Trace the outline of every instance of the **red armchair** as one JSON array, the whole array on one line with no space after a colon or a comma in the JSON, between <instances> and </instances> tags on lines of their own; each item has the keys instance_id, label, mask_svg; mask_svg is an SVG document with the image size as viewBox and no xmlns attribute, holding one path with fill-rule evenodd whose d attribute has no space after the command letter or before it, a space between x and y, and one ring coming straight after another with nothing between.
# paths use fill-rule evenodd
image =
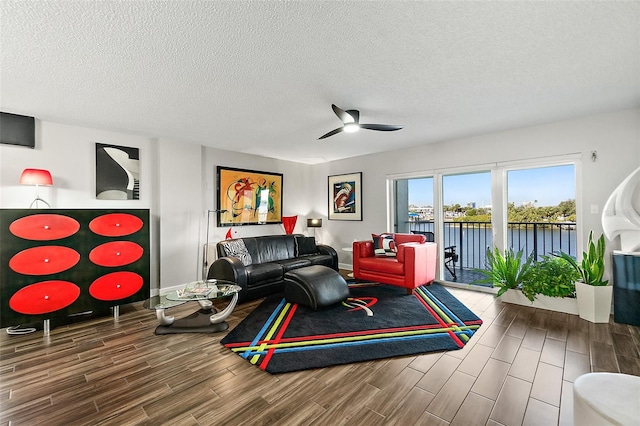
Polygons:
<instances>
[{"instance_id":1,"label":"red armchair","mask_svg":"<svg viewBox=\"0 0 640 426\"><path fill-rule=\"evenodd\" d=\"M414 289L422 285L429 284L435 279L437 250L436 243L426 242L425 235L403 234L392 234L397 248L397 253L395 257L377 256L374 253L373 241L353 241L353 271L355 280L369 280L406 288L408 294L412 294Z\"/></svg>"}]
</instances>

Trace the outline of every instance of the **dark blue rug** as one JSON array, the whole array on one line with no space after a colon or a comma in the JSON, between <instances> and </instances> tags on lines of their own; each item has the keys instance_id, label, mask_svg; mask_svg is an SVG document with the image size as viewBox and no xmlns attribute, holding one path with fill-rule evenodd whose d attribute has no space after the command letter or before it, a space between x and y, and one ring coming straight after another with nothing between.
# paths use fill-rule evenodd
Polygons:
<instances>
[{"instance_id":1,"label":"dark blue rug","mask_svg":"<svg viewBox=\"0 0 640 426\"><path fill-rule=\"evenodd\" d=\"M365 284L350 284L351 297L342 303L317 311L295 304L288 303L281 295L268 297L221 341L222 344L261 369L273 374L399 356L413 355L436 351L457 350L464 346L483 322L443 287L437 284L418 288L414 295L407 295L405 289L391 286L369 283Z\"/></svg>"}]
</instances>

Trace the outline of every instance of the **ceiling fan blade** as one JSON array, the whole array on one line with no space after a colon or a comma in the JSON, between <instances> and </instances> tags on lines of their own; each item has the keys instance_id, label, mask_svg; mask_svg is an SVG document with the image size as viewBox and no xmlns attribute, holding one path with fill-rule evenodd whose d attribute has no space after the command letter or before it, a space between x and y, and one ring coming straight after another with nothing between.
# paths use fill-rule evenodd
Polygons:
<instances>
[{"instance_id":1,"label":"ceiling fan blade","mask_svg":"<svg viewBox=\"0 0 640 426\"><path fill-rule=\"evenodd\" d=\"M372 130L383 131L394 131L398 130L403 129L404 126L391 125L377 124L359 124L360 128Z\"/></svg>"},{"instance_id":2,"label":"ceiling fan blade","mask_svg":"<svg viewBox=\"0 0 640 426\"><path fill-rule=\"evenodd\" d=\"M338 107L334 104L332 104L332 108L334 112L344 124L353 123L357 123L357 119L353 117L350 113L351 112L355 110L345 111Z\"/></svg>"},{"instance_id":3,"label":"ceiling fan blade","mask_svg":"<svg viewBox=\"0 0 640 426\"><path fill-rule=\"evenodd\" d=\"M354 123L357 124L359 123L359 111L357 110L347 110L346 113L353 117Z\"/></svg>"},{"instance_id":4,"label":"ceiling fan blade","mask_svg":"<svg viewBox=\"0 0 640 426\"><path fill-rule=\"evenodd\" d=\"M326 138L342 132L344 128L342 127L335 129L318 138L318 140Z\"/></svg>"}]
</instances>

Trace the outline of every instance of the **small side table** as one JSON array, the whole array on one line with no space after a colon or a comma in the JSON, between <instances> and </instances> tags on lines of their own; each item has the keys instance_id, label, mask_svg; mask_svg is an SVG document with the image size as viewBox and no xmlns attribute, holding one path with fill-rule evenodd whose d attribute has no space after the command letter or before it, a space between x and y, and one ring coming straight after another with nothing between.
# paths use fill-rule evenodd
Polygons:
<instances>
[{"instance_id":1,"label":"small side table","mask_svg":"<svg viewBox=\"0 0 640 426\"><path fill-rule=\"evenodd\" d=\"M353 247L344 247L343 246L342 251L353 253ZM346 275L350 278L354 278L354 276L353 272L350 273Z\"/></svg>"},{"instance_id":2,"label":"small side table","mask_svg":"<svg viewBox=\"0 0 640 426\"><path fill-rule=\"evenodd\" d=\"M180 297L176 290L164 295L151 297L144 302L143 306L150 310L155 310L159 324L154 333L158 335L180 333L211 333L224 331L228 329L227 319L237 304L238 292L242 289L233 282L220 280L208 280L204 282L197 282L188 284L189 287L198 286L206 286L212 289L206 296L194 296L186 298ZM176 319L172 316L165 316L165 310L182 305L188 302L199 302L200 309L184 318ZM213 307L212 300L223 298L231 296L231 300L225 309L219 312Z\"/></svg>"}]
</instances>

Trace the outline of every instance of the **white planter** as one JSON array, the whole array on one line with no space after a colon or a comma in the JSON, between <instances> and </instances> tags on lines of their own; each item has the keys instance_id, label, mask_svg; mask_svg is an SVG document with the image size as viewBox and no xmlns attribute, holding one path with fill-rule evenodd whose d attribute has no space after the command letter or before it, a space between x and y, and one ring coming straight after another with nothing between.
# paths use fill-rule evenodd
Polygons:
<instances>
[{"instance_id":1,"label":"white planter","mask_svg":"<svg viewBox=\"0 0 640 426\"><path fill-rule=\"evenodd\" d=\"M578 305L579 317L593 323L608 323L610 317L613 286L593 286L585 284L581 282L575 282Z\"/></svg>"},{"instance_id":2,"label":"white planter","mask_svg":"<svg viewBox=\"0 0 640 426\"><path fill-rule=\"evenodd\" d=\"M528 300L520 290L509 290L500 297L503 302L515 304L554 311L577 315L578 313L578 303L576 298L568 298L552 297L541 295L536 295L536 299L532 302Z\"/></svg>"}]
</instances>

